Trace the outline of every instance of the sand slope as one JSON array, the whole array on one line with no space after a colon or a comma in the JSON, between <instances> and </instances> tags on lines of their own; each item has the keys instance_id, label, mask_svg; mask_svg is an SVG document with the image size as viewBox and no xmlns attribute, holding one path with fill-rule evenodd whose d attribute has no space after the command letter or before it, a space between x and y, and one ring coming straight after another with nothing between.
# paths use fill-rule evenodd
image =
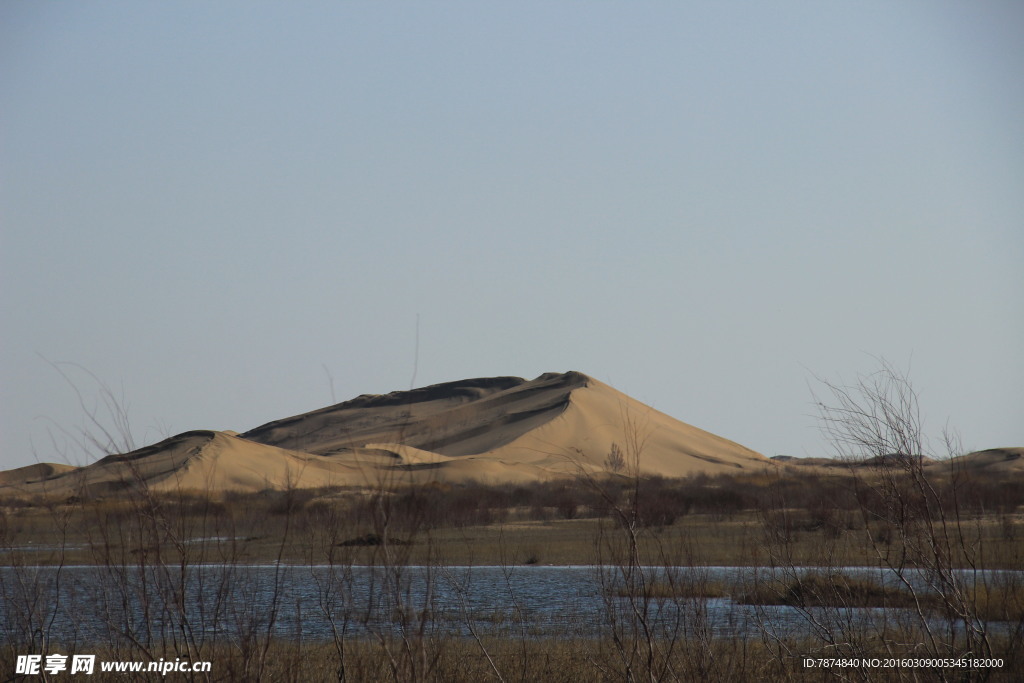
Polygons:
<instances>
[{"instance_id":1,"label":"sand slope","mask_svg":"<svg viewBox=\"0 0 1024 683\"><path fill-rule=\"evenodd\" d=\"M269 423L246 432L189 431L127 454L109 456L83 468L32 466L0 475L0 492L64 495L111 493L143 482L152 490L251 491L283 487L374 486L408 482L479 480L492 483L532 481L604 471L606 458L614 443L624 453L629 471L678 477L699 472L741 472L772 466L769 460L747 448L671 418L579 372L547 373L533 380L511 377L472 379L381 395L364 395L343 403Z\"/></svg>"},{"instance_id":2,"label":"sand slope","mask_svg":"<svg viewBox=\"0 0 1024 683\"><path fill-rule=\"evenodd\" d=\"M752 471L771 465L767 458L741 445L684 423L639 402L599 381L586 377L582 383L566 394L566 403L559 414L543 424L488 452L487 456L508 461L528 463L558 471L572 472L579 468L591 471L604 470L613 444L617 445L625 458L627 472L637 467L643 473L674 477L704 472L708 473Z\"/></svg>"}]
</instances>

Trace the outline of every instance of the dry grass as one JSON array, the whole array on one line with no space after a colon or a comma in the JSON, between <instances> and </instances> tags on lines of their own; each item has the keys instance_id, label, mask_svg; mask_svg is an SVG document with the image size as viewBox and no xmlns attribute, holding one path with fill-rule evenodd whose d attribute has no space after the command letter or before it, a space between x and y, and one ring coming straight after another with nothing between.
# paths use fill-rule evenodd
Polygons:
<instances>
[{"instance_id":1,"label":"dry grass","mask_svg":"<svg viewBox=\"0 0 1024 683\"><path fill-rule=\"evenodd\" d=\"M766 515L748 510L727 517L704 513L690 514L667 526L645 529L639 538L641 556L658 565L668 547L679 564L714 566L761 566L783 562L804 566L873 566L879 561L871 540L884 537L882 528L868 527L836 531L807 521L807 511L792 509ZM213 502L205 506L190 500L171 515L177 522L174 532L189 545L192 562L220 562L229 557L240 562L261 563L281 557L291 564L322 560L326 541L333 541L347 563L373 564L380 553L376 548L341 545L376 532L370 523L349 517L345 505L336 505L329 514L318 504L298 508L292 515L274 514L251 502ZM566 565L595 563L595 539L602 527L611 528L609 521L592 517L583 519L513 520L483 525L441 526L427 530L395 530L391 537L412 542L403 552L410 562L418 564L440 560L447 564L501 565L538 564ZM6 546L0 549L0 564L92 564L98 562L88 545L97 523L128 524L137 512L128 502L106 500L88 503L45 507L0 507L6 531ZM963 528L970 547L985 547L984 568L991 569L1024 567L1024 533L1012 533L1019 521L995 514L965 519ZM903 550L898 537L881 550L897 557ZM954 566L969 567L968 556L953 548ZM170 542L166 550L172 558L177 551ZM139 542L137 537L123 539L128 545ZM137 546L113 549L136 552ZM766 544L766 532L771 538L774 548Z\"/></svg>"},{"instance_id":2,"label":"dry grass","mask_svg":"<svg viewBox=\"0 0 1024 683\"><path fill-rule=\"evenodd\" d=\"M276 639L269 648L261 680L310 683L342 680L359 682L409 680L450 683L476 683L480 681L543 681L547 683L575 683L628 680L623 664L614 658L615 644L606 640L557 639L489 640L478 644L471 641L449 640L434 642L414 680L397 676L383 646L371 640L348 640L343 657L334 646ZM908 669L899 667L866 669L857 667L811 668L803 666L803 657L824 658L842 656L839 652L810 641L792 640L773 645L718 639L699 643L676 643L674 648L667 647L666 675L658 680L745 682L778 681L804 682L854 679L884 682L908 680ZM235 649L212 646L191 661L212 661L211 680L224 681L253 680L253 670ZM985 670L945 669L945 674L958 680L1017 681L1022 659L1019 653L1008 653L1002 667ZM117 661L124 657L108 650L82 647L60 649L69 654L97 654L97 661ZM0 670L13 672L13 658L20 652L8 646L0 646ZM100 673L99 666L89 680L101 682L132 680L124 674ZM940 680L941 669L919 669L910 680ZM914 657L913 648L888 655ZM159 680L159 674L150 674L133 680ZM182 680L180 673L167 679Z\"/></svg>"},{"instance_id":3,"label":"dry grass","mask_svg":"<svg viewBox=\"0 0 1024 683\"><path fill-rule=\"evenodd\" d=\"M768 580L744 589L736 598L742 604L773 605L785 605L803 607L827 606L832 607L870 607L903 608L916 607L920 598L901 588L884 586L876 581L848 576L840 572L812 572L783 580Z\"/></svg>"}]
</instances>

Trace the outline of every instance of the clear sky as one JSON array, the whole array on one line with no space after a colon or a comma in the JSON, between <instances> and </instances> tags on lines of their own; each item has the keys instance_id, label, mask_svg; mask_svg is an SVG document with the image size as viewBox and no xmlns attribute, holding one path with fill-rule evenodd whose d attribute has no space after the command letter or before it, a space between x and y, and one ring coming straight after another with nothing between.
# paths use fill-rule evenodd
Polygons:
<instances>
[{"instance_id":1,"label":"clear sky","mask_svg":"<svg viewBox=\"0 0 1024 683\"><path fill-rule=\"evenodd\" d=\"M191 428L244 429L356 396L471 377L581 370L673 416L768 454L827 455L813 416L813 375L848 382L882 356L910 372L933 430L950 422L969 449L1024 444L1024 4L1017 2L813 2L345 2L1 3L0 15L0 469L52 460L90 461L59 436L84 422L75 393L48 362L75 362L109 385L125 407L139 445ZM60 364L92 407L98 387L82 369Z\"/></svg>"}]
</instances>

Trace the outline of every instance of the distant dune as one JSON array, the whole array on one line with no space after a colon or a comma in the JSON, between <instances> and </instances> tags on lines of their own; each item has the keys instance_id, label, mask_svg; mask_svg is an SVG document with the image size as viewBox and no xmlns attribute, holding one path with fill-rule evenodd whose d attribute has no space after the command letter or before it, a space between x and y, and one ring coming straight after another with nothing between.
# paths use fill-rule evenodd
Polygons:
<instances>
[{"instance_id":1,"label":"distant dune","mask_svg":"<svg viewBox=\"0 0 1024 683\"><path fill-rule=\"evenodd\" d=\"M1017 474L1024 473L1024 447L1004 447L974 452L961 456L953 458L944 465L946 467L971 471L983 471L996 473ZM937 466L944 466L940 461Z\"/></svg>"},{"instance_id":2,"label":"distant dune","mask_svg":"<svg viewBox=\"0 0 1024 683\"><path fill-rule=\"evenodd\" d=\"M357 486L436 481L524 482L603 472L613 444L623 456L625 469L671 477L702 473L758 471L773 465L767 458L743 446L669 417L582 373L547 373L533 380L511 377L471 379L382 395L363 395L346 402L266 424L246 432L189 431L127 454L109 456L83 468L40 464L0 474L0 491L68 495L111 492L142 482L153 490L248 491L288 487Z\"/></svg>"},{"instance_id":3,"label":"distant dune","mask_svg":"<svg viewBox=\"0 0 1024 683\"><path fill-rule=\"evenodd\" d=\"M1014 447L1006 447L973 452L951 458L937 459L925 457L920 458L925 472L938 474L962 473L994 475L1005 474L1024 474L1024 448ZM807 457L775 456L771 460L789 469L804 470L823 470L854 469L863 470L889 466L896 468L900 467L899 459L894 456L877 456L860 460L851 460Z\"/></svg>"}]
</instances>

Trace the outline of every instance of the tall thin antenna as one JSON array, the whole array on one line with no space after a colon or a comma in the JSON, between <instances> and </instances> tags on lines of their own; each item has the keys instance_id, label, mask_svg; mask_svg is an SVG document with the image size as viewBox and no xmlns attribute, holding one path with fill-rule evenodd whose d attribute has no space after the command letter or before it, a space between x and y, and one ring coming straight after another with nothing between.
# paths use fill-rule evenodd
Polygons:
<instances>
[{"instance_id":1,"label":"tall thin antenna","mask_svg":"<svg viewBox=\"0 0 1024 683\"><path fill-rule=\"evenodd\" d=\"M412 376L410 384L410 390L416 387L415 386L418 369L419 343L419 330L420 316L418 312L416 315L415 334L414 362L413 367Z\"/></svg>"},{"instance_id":2,"label":"tall thin antenna","mask_svg":"<svg viewBox=\"0 0 1024 683\"><path fill-rule=\"evenodd\" d=\"M322 364L323 369L327 377L329 383L331 398L332 405L337 403L335 395L334 382L333 377L328 368L326 364Z\"/></svg>"}]
</instances>

